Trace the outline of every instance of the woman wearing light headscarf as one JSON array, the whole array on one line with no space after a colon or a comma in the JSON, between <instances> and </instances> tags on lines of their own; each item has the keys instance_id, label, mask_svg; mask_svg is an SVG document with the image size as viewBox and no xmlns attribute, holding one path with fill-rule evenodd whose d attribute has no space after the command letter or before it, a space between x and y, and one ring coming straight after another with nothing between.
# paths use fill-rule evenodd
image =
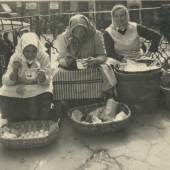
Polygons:
<instances>
[{"instance_id":1,"label":"woman wearing light headscarf","mask_svg":"<svg viewBox=\"0 0 170 170\"><path fill-rule=\"evenodd\" d=\"M34 119L44 119L49 118L50 110L52 99L51 73L51 68L50 64L49 57L45 51L44 46L40 42L39 37L34 33L30 32L28 33L24 33L20 39L13 55L12 55L8 65L7 71L4 75L2 81L3 85L0 90L1 102L1 109L2 117L7 119L10 121L16 121Z\"/></svg>"},{"instance_id":2,"label":"woman wearing light headscarf","mask_svg":"<svg viewBox=\"0 0 170 170\"><path fill-rule=\"evenodd\" d=\"M78 15L71 16L68 27L65 32L64 32L57 38L58 44L57 48L59 52L58 63L59 61L59 69L55 76L53 80L54 90L54 97L56 100L85 99L89 99L100 98L104 91L110 90L115 84L115 78L113 72L108 72L112 70L108 68L103 64L106 60L106 55L103 37L100 31L96 30L94 26L90 22L88 18L83 15ZM111 85L110 86L107 80L112 73L113 77L110 77L110 81Z\"/></svg>"},{"instance_id":3,"label":"woman wearing light headscarf","mask_svg":"<svg viewBox=\"0 0 170 170\"><path fill-rule=\"evenodd\" d=\"M123 60L130 59L134 60L140 58L142 54L140 41L140 37L142 37L148 40L150 40L151 44L151 45L146 55L147 56L149 57L152 52L156 52L158 50L158 46L161 38L160 34L142 25L140 25L134 22L130 22L129 19L129 14L128 10L125 6L121 5L115 5L111 11L112 23L109 27L105 29L104 38L107 54L107 56L112 58L116 60L117 62L121 62Z\"/></svg>"}]
</instances>

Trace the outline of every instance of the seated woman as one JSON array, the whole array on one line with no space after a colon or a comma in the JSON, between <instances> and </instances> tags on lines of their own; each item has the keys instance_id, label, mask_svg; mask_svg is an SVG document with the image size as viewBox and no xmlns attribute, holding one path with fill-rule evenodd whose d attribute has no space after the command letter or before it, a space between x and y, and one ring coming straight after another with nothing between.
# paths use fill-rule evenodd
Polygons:
<instances>
[{"instance_id":1,"label":"seated woman","mask_svg":"<svg viewBox=\"0 0 170 170\"><path fill-rule=\"evenodd\" d=\"M51 118L50 111L52 99L53 98L52 93L51 72L51 68L50 64L49 57L45 51L44 46L40 42L39 37L34 33L30 32L28 33L24 33L19 41L14 53L11 57L9 63L7 70L3 77L2 81L3 85L0 90L0 98L2 118L4 118L10 121L36 120L47 119Z\"/></svg>"},{"instance_id":2,"label":"seated woman","mask_svg":"<svg viewBox=\"0 0 170 170\"><path fill-rule=\"evenodd\" d=\"M107 91L111 89L114 85L116 81L115 82L114 73L107 66L103 64L106 60L106 54L105 50L103 37L100 31L96 30L93 25L89 22L88 18L83 15L76 15L71 17L67 30L60 35L57 40L58 44L57 48L59 52L58 63L59 61L59 68L55 75L53 80L54 90L54 99L59 100L85 99L92 99L101 98L103 94L103 91ZM107 80L110 78L110 85ZM113 75L113 78L108 76Z\"/></svg>"},{"instance_id":3,"label":"seated woman","mask_svg":"<svg viewBox=\"0 0 170 170\"><path fill-rule=\"evenodd\" d=\"M134 22L130 22L129 19L129 15L128 10L125 6L121 5L115 5L112 10L111 12L112 18L112 23L109 27L105 29L104 35L104 39L107 53L107 56L112 58L115 59L115 63L118 63L127 59L135 59L139 58L142 54L140 41L140 37L150 40L151 44L151 45L146 55L147 56L149 57L152 52L156 52L158 49L159 44L161 36L159 34L152 30L142 25L140 25Z\"/></svg>"}]
</instances>

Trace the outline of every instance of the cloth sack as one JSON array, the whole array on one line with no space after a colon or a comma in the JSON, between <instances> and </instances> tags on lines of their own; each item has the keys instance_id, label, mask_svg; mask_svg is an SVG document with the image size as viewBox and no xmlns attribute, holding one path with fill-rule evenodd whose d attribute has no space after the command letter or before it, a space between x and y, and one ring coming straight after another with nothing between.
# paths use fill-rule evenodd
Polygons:
<instances>
[{"instance_id":1,"label":"cloth sack","mask_svg":"<svg viewBox=\"0 0 170 170\"><path fill-rule=\"evenodd\" d=\"M103 91L106 91L116 86L117 82L117 80L114 72L113 71L112 67L105 64L101 64L100 66L100 70L103 78Z\"/></svg>"}]
</instances>

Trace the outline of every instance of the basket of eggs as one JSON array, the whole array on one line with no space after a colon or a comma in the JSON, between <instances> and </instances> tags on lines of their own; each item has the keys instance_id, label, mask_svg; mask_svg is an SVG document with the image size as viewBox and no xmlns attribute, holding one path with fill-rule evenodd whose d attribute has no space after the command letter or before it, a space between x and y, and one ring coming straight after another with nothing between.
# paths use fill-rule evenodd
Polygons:
<instances>
[{"instance_id":1,"label":"basket of eggs","mask_svg":"<svg viewBox=\"0 0 170 170\"><path fill-rule=\"evenodd\" d=\"M46 146L47 145L54 142L57 138L59 131L59 122L51 121L42 121L36 120L38 121L27 121L12 123L8 123L4 125L0 128L0 142L6 147L13 149L22 149L38 147Z\"/></svg>"}]
</instances>

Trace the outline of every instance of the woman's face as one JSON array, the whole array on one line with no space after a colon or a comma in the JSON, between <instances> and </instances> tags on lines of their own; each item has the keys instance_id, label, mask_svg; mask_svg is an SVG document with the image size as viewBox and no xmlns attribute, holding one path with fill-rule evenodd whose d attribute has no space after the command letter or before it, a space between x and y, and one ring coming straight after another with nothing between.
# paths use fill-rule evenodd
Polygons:
<instances>
[{"instance_id":1,"label":"woman's face","mask_svg":"<svg viewBox=\"0 0 170 170\"><path fill-rule=\"evenodd\" d=\"M128 24L128 20L126 12L124 9L119 9L115 11L113 17L114 24L121 29L126 29Z\"/></svg>"},{"instance_id":2,"label":"woman's face","mask_svg":"<svg viewBox=\"0 0 170 170\"><path fill-rule=\"evenodd\" d=\"M86 29L84 28L85 27L79 26L75 28L74 29L72 34L73 36L74 37L80 40L83 39L86 33Z\"/></svg>"},{"instance_id":3,"label":"woman's face","mask_svg":"<svg viewBox=\"0 0 170 170\"><path fill-rule=\"evenodd\" d=\"M29 45L25 47L23 51L23 53L26 59L30 61L34 60L36 58L37 54L37 48L36 47L32 45Z\"/></svg>"}]
</instances>

